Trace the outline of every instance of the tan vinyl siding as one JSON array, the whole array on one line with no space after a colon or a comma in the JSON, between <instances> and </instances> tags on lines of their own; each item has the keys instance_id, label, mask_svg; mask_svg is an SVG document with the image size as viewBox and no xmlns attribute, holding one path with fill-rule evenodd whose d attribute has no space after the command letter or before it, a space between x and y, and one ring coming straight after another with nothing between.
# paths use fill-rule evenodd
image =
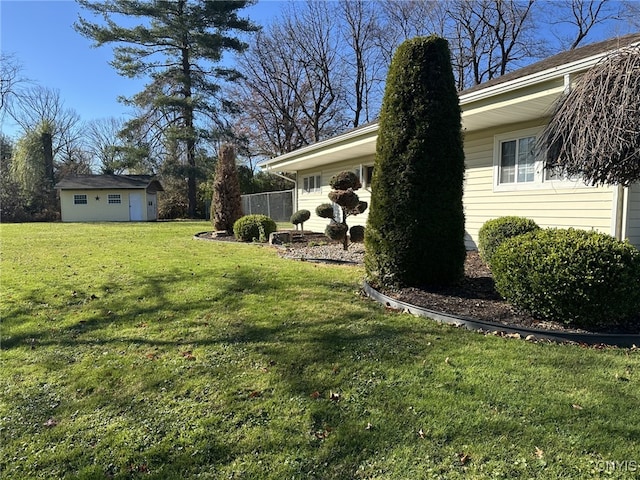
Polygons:
<instances>
[{"instance_id":1,"label":"tan vinyl siding","mask_svg":"<svg viewBox=\"0 0 640 480\"><path fill-rule=\"evenodd\" d=\"M640 248L640 183L630 186L628 191L627 210L626 236L632 244L639 248Z\"/></svg>"},{"instance_id":2,"label":"tan vinyl siding","mask_svg":"<svg viewBox=\"0 0 640 480\"><path fill-rule=\"evenodd\" d=\"M325 166L321 169L311 169L297 172L298 184L297 196L298 200L298 209L305 209L311 211L311 217L304 225L306 230L318 232L324 232L326 226L329 222L329 219L320 218L314 213L317 206L323 203L331 203L328 197L328 193L332 190L329 184L330 179L335 175L346 170L353 171L361 165L373 165L374 157L370 156L352 160L337 163ZM312 175L321 175L321 181L322 185L321 192L304 193L302 189L302 178ZM349 227L356 225L366 225L366 211L365 214L349 217L347 220ZM356 192L360 200L370 203L370 191L367 187L357 190Z\"/></svg>"},{"instance_id":3,"label":"tan vinyl siding","mask_svg":"<svg viewBox=\"0 0 640 480\"><path fill-rule=\"evenodd\" d=\"M533 219L542 227L551 227L593 229L611 234L613 189L609 187L588 187L583 185L559 184L548 183L534 188L511 191L494 191L494 136L504 133L532 127L536 124L523 124L470 134L465 138L466 172L464 199L467 239L467 248L477 248L477 236L479 228L489 219L510 215L524 216Z\"/></svg>"},{"instance_id":4,"label":"tan vinyl siding","mask_svg":"<svg viewBox=\"0 0 640 480\"><path fill-rule=\"evenodd\" d=\"M470 133L465 136L466 175L463 200L465 211L466 244L468 249L477 249L478 230L487 220L508 215L524 216L534 220L542 227L594 229L608 234L612 233L612 216L614 189L610 187L590 187L582 185L547 183L513 191L494 191L494 136L531 128L541 125L536 121ZM322 203L328 203L329 181L332 176L344 170L353 170L360 165L372 164L375 157L370 156L328 165L320 169L311 169L298 172L298 208L310 210L312 218L304 224L306 229L322 232L329 221L315 216L315 208ZM627 231L640 242L640 188L634 191L629 200L629 213L634 212L638 219L634 227L630 222ZM321 174L323 190L319 193L303 193L301 183L302 177ZM348 225L366 225L367 211L365 214L348 218ZM364 188L357 191L360 199L370 203L370 189Z\"/></svg>"},{"instance_id":5,"label":"tan vinyl siding","mask_svg":"<svg viewBox=\"0 0 640 480\"><path fill-rule=\"evenodd\" d=\"M130 220L129 209L129 196L130 190L116 190L61 190L60 195L62 218L62 222L108 222L112 221L125 222ZM132 191L142 193L143 209L143 214L146 220L147 206L145 189L140 189ZM80 205L74 204L74 195L86 195L87 200L87 204ZM109 203L109 195L120 195L120 203Z\"/></svg>"}]
</instances>

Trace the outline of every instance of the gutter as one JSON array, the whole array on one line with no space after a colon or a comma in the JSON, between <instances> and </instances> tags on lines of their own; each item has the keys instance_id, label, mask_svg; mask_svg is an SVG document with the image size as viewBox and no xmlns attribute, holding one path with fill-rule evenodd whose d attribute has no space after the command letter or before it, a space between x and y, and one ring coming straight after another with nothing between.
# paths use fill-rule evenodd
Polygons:
<instances>
[{"instance_id":1,"label":"gutter","mask_svg":"<svg viewBox=\"0 0 640 480\"><path fill-rule=\"evenodd\" d=\"M615 49L577 60L571 63L558 66L507 82L502 83L459 96L461 105L476 101L539 83L568 74L582 71L587 69L598 63L601 59L606 57L612 53ZM625 48L637 46L638 42L628 44Z\"/></svg>"}]
</instances>

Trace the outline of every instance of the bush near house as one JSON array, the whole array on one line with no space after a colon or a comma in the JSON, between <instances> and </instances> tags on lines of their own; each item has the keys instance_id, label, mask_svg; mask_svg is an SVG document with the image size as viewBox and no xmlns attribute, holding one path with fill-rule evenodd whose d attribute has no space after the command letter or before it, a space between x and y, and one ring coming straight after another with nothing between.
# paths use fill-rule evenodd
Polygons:
<instances>
[{"instance_id":1,"label":"bush near house","mask_svg":"<svg viewBox=\"0 0 640 480\"><path fill-rule=\"evenodd\" d=\"M320 205L316 208L316 214L322 218L327 218L331 221L325 230L325 235L332 240L337 241L342 241L344 250L348 250L349 240L349 228L346 221L347 217L363 213L368 208L368 202L360 201L358 195L353 191L358 189L362 186L358 177L354 172L348 171L344 171L332 177L329 183L333 190L328 195L329 199L337 205L339 209L339 214L336 213L332 204L325 203Z\"/></svg>"},{"instance_id":2,"label":"bush near house","mask_svg":"<svg viewBox=\"0 0 640 480\"><path fill-rule=\"evenodd\" d=\"M640 251L627 242L621 242L608 235L596 232L571 229L541 229L508 239L494 251L491 265L497 291L508 301L540 318L551 319L582 327L596 327L606 324L614 324L637 313L640 309Z\"/></svg>"},{"instance_id":3,"label":"bush near house","mask_svg":"<svg viewBox=\"0 0 640 480\"><path fill-rule=\"evenodd\" d=\"M533 231L538 230L540 227L532 220L524 217L512 216L504 216L485 222L480 229L478 235L478 246L479 254L484 261L491 266L491 260L496 249L507 239Z\"/></svg>"},{"instance_id":4,"label":"bush near house","mask_svg":"<svg viewBox=\"0 0 640 480\"><path fill-rule=\"evenodd\" d=\"M450 53L446 39L431 36L408 40L398 47L389 70L380 118L372 186L371 206L365 237L366 250L365 259L368 280L377 285L393 287L398 286L445 285L457 282L463 276L466 253L464 242L464 217L462 201L464 169L464 155L461 128L460 109L450 59Z\"/></svg>"},{"instance_id":5,"label":"bush near house","mask_svg":"<svg viewBox=\"0 0 640 480\"><path fill-rule=\"evenodd\" d=\"M303 209L294 212L290 218L290 222L295 226L297 231L298 225L301 225L301 230L304 231L304 223L309 219L311 214L309 210Z\"/></svg>"},{"instance_id":6,"label":"bush near house","mask_svg":"<svg viewBox=\"0 0 640 480\"><path fill-rule=\"evenodd\" d=\"M247 242L252 241L266 242L268 240L270 233L277 231L277 225L272 219L265 215L259 214L253 214L244 216L237 220L234 224L233 229L236 239Z\"/></svg>"}]
</instances>

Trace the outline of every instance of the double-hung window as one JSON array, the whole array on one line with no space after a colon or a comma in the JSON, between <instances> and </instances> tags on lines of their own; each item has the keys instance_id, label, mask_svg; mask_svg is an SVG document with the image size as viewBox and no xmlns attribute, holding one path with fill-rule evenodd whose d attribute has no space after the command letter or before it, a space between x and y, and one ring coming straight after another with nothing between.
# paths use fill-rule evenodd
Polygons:
<instances>
[{"instance_id":1,"label":"double-hung window","mask_svg":"<svg viewBox=\"0 0 640 480\"><path fill-rule=\"evenodd\" d=\"M537 136L540 132L540 128L531 128L494 136L494 188L498 191L537 188L541 187L543 182L543 166L540 157L536 151L536 144Z\"/></svg>"},{"instance_id":2,"label":"double-hung window","mask_svg":"<svg viewBox=\"0 0 640 480\"><path fill-rule=\"evenodd\" d=\"M500 141L500 148L499 179L499 184L514 184L530 183L535 181L535 150L536 136L527 136L510 140Z\"/></svg>"},{"instance_id":3,"label":"double-hung window","mask_svg":"<svg viewBox=\"0 0 640 480\"><path fill-rule=\"evenodd\" d=\"M119 194L108 194L108 204L121 204L121 195Z\"/></svg>"},{"instance_id":4,"label":"double-hung window","mask_svg":"<svg viewBox=\"0 0 640 480\"><path fill-rule=\"evenodd\" d=\"M74 194L73 199L74 201L74 205L84 205L88 204L87 198L87 194Z\"/></svg>"},{"instance_id":5,"label":"double-hung window","mask_svg":"<svg viewBox=\"0 0 640 480\"><path fill-rule=\"evenodd\" d=\"M321 192L321 175L312 175L303 177L303 193L310 193Z\"/></svg>"}]
</instances>

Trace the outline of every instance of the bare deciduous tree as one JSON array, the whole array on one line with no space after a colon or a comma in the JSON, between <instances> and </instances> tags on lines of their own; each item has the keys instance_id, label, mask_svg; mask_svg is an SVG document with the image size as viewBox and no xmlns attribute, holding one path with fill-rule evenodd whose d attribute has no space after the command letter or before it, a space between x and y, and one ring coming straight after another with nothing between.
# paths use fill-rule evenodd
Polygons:
<instances>
[{"instance_id":1,"label":"bare deciduous tree","mask_svg":"<svg viewBox=\"0 0 640 480\"><path fill-rule=\"evenodd\" d=\"M540 144L546 150L546 166L569 176L580 176L590 184L616 184L627 185L640 181L640 138L637 133L640 119L640 46L625 48L606 58L582 76L570 93L561 99L540 140Z\"/></svg>"}]
</instances>

